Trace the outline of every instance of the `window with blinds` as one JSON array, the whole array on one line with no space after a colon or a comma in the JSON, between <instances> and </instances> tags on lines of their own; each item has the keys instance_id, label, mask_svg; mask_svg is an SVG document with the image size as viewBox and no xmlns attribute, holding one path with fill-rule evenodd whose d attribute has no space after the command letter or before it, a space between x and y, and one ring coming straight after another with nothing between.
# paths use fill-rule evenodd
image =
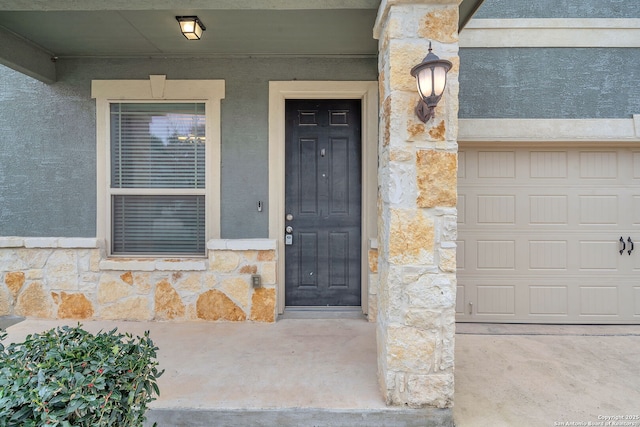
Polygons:
<instances>
[{"instance_id":1,"label":"window with blinds","mask_svg":"<svg viewBox=\"0 0 640 427\"><path fill-rule=\"evenodd\" d=\"M206 246L205 191L206 176L205 157L206 140L205 129L205 103L110 103L110 181L112 254L185 255L204 255Z\"/></svg>"}]
</instances>

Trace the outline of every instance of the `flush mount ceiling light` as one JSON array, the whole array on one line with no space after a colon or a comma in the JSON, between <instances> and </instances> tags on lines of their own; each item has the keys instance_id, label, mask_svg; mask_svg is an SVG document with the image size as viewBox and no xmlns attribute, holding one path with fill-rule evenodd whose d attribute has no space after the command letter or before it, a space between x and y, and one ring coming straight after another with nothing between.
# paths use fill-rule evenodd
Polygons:
<instances>
[{"instance_id":1,"label":"flush mount ceiling light","mask_svg":"<svg viewBox=\"0 0 640 427\"><path fill-rule=\"evenodd\" d=\"M434 116L434 111L445 89L447 73L453 65L450 61L441 59L436 55L432 53L431 43L430 41L427 55L422 62L411 69L411 75L416 78L418 91L420 95L421 99L415 109L415 112L419 119L425 123Z\"/></svg>"},{"instance_id":2,"label":"flush mount ceiling light","mask_svg":"<svg viewBox=\"0 0 640 427\"><path fill-rule=\"evenodd\" d=\"M201 39L202 33L207 29L197 16L176 16L176 18L179 23L182 34L189 40L197 40Z\"/></svg>"}]
</instances>

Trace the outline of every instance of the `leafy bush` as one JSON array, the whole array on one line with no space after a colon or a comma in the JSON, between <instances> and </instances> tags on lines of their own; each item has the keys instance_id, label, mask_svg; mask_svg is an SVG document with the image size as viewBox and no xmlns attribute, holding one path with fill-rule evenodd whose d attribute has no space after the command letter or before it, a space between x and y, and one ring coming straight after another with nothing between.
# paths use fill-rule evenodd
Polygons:
<instances>
[{"instance_id":1,"label":"leafy bush","mask_svg":"<svg viewBox=\"0 0 640 427\"><path fill-rule=\"evenodd\" d=\"M156 379L164 372L157 371L156 348L149 336L148 330L142 337L133 338L130 334L116 334L117 329L92 335L79 326L75 327L62 326L40 334L29 335L23 343L11 344L5 349L0 343L0 427L19 426L29 427L36 426L84 427L95 426L141 426L145 420L147 406L159 392ZM0 341L7 336L3 332Z\"/></svg>"}]
</instances>

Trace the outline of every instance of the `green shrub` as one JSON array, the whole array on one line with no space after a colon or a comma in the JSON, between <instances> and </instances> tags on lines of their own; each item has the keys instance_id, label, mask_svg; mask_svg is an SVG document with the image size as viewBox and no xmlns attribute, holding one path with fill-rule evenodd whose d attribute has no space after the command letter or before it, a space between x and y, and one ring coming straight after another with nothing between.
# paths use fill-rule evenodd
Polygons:
<instances>
[{"instance_id":1,"label":"green shrub","mask_svg":"<svg viewBox=\"0 0 640 427\"><path fill-rule=\"evenodd\" d=\"M92 335L79 326L75 327L62 326L40 334L29 335L23 343L10 344L5 349L0 343L0 427L17 426L25 427L38 426L82 427L105 426L141 426L145 420L147 406L159 392L156 379L163 373L157 370L156 348L146 331L143 337L132 338L130 334L116 334L117 329ZM5 339L6 333L1 333L0 340Z\"/></svg>"}]
</instances>

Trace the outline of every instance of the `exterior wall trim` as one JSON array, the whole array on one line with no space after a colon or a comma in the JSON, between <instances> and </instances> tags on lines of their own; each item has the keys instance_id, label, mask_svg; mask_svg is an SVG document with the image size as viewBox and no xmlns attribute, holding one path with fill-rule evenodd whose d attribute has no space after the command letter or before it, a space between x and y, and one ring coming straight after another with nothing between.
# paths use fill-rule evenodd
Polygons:
<instances>
[{"instance_id":1,"label":"exterior wall trim","mask_svg":"<svg viewBox=\"0 0 640 427\"><path fill-rule=\"evenodd\" d=\"M616 143L640 143L640 113L628 119L497 119L493 118L481 119L459 119L459 142L543 142Z\"/></svg>"},{"instance_id":2,"label":"exterior wall trim","mask_svg":"<svg viewBox=\"0 0 640 427\"><path fill-rule=\"evenodd\" d=\"M622 19L472 19L460 34L460 48L467 48L568 47L574 48L585 47L601 47L634 48L640 47L640 19L632 18Z\"/></svg>"},{"instance_id":3,"label":"exterior wall trim","mask_svg":"<svg viewBox=\"0 0 640 427\"><path fill-rule=\"evenodd\" d=\"M378 106L378 81L270 81L269 86L269 238L277 241L277 253L284 254L285 178L285 99L362 99L362 237L361 245L362 309L364 313L368 314L368 259L369 239L377 235L377 184ZM277 309L279 314L283 314L285 307L285 273L284 256L279 256L277 267Z\"/></svg>"},{"instance_id":4,"label":"exterior wall trim","mask_svg":"<svg viewBox=\"0 0 640 427\"><path fill-rule=\"evenodd\" d=\"M220 103L225 96L225 80L169 80L163 75L150 75L148 80L92 80L91 96L96 99L96 132L97 158L96 171L97 193L96 237L109 243L111 237L108 224L110 223L109 196L109 143L108 139L109 125L109 102L114 101L152 101L156 100L205 101L207 114L206 131L208 145L206 162L208 170L206 186L207 208L207 238L220 238L220 191L221 133L220 129L221 113Z\"/></svg>"}]
</instances>

